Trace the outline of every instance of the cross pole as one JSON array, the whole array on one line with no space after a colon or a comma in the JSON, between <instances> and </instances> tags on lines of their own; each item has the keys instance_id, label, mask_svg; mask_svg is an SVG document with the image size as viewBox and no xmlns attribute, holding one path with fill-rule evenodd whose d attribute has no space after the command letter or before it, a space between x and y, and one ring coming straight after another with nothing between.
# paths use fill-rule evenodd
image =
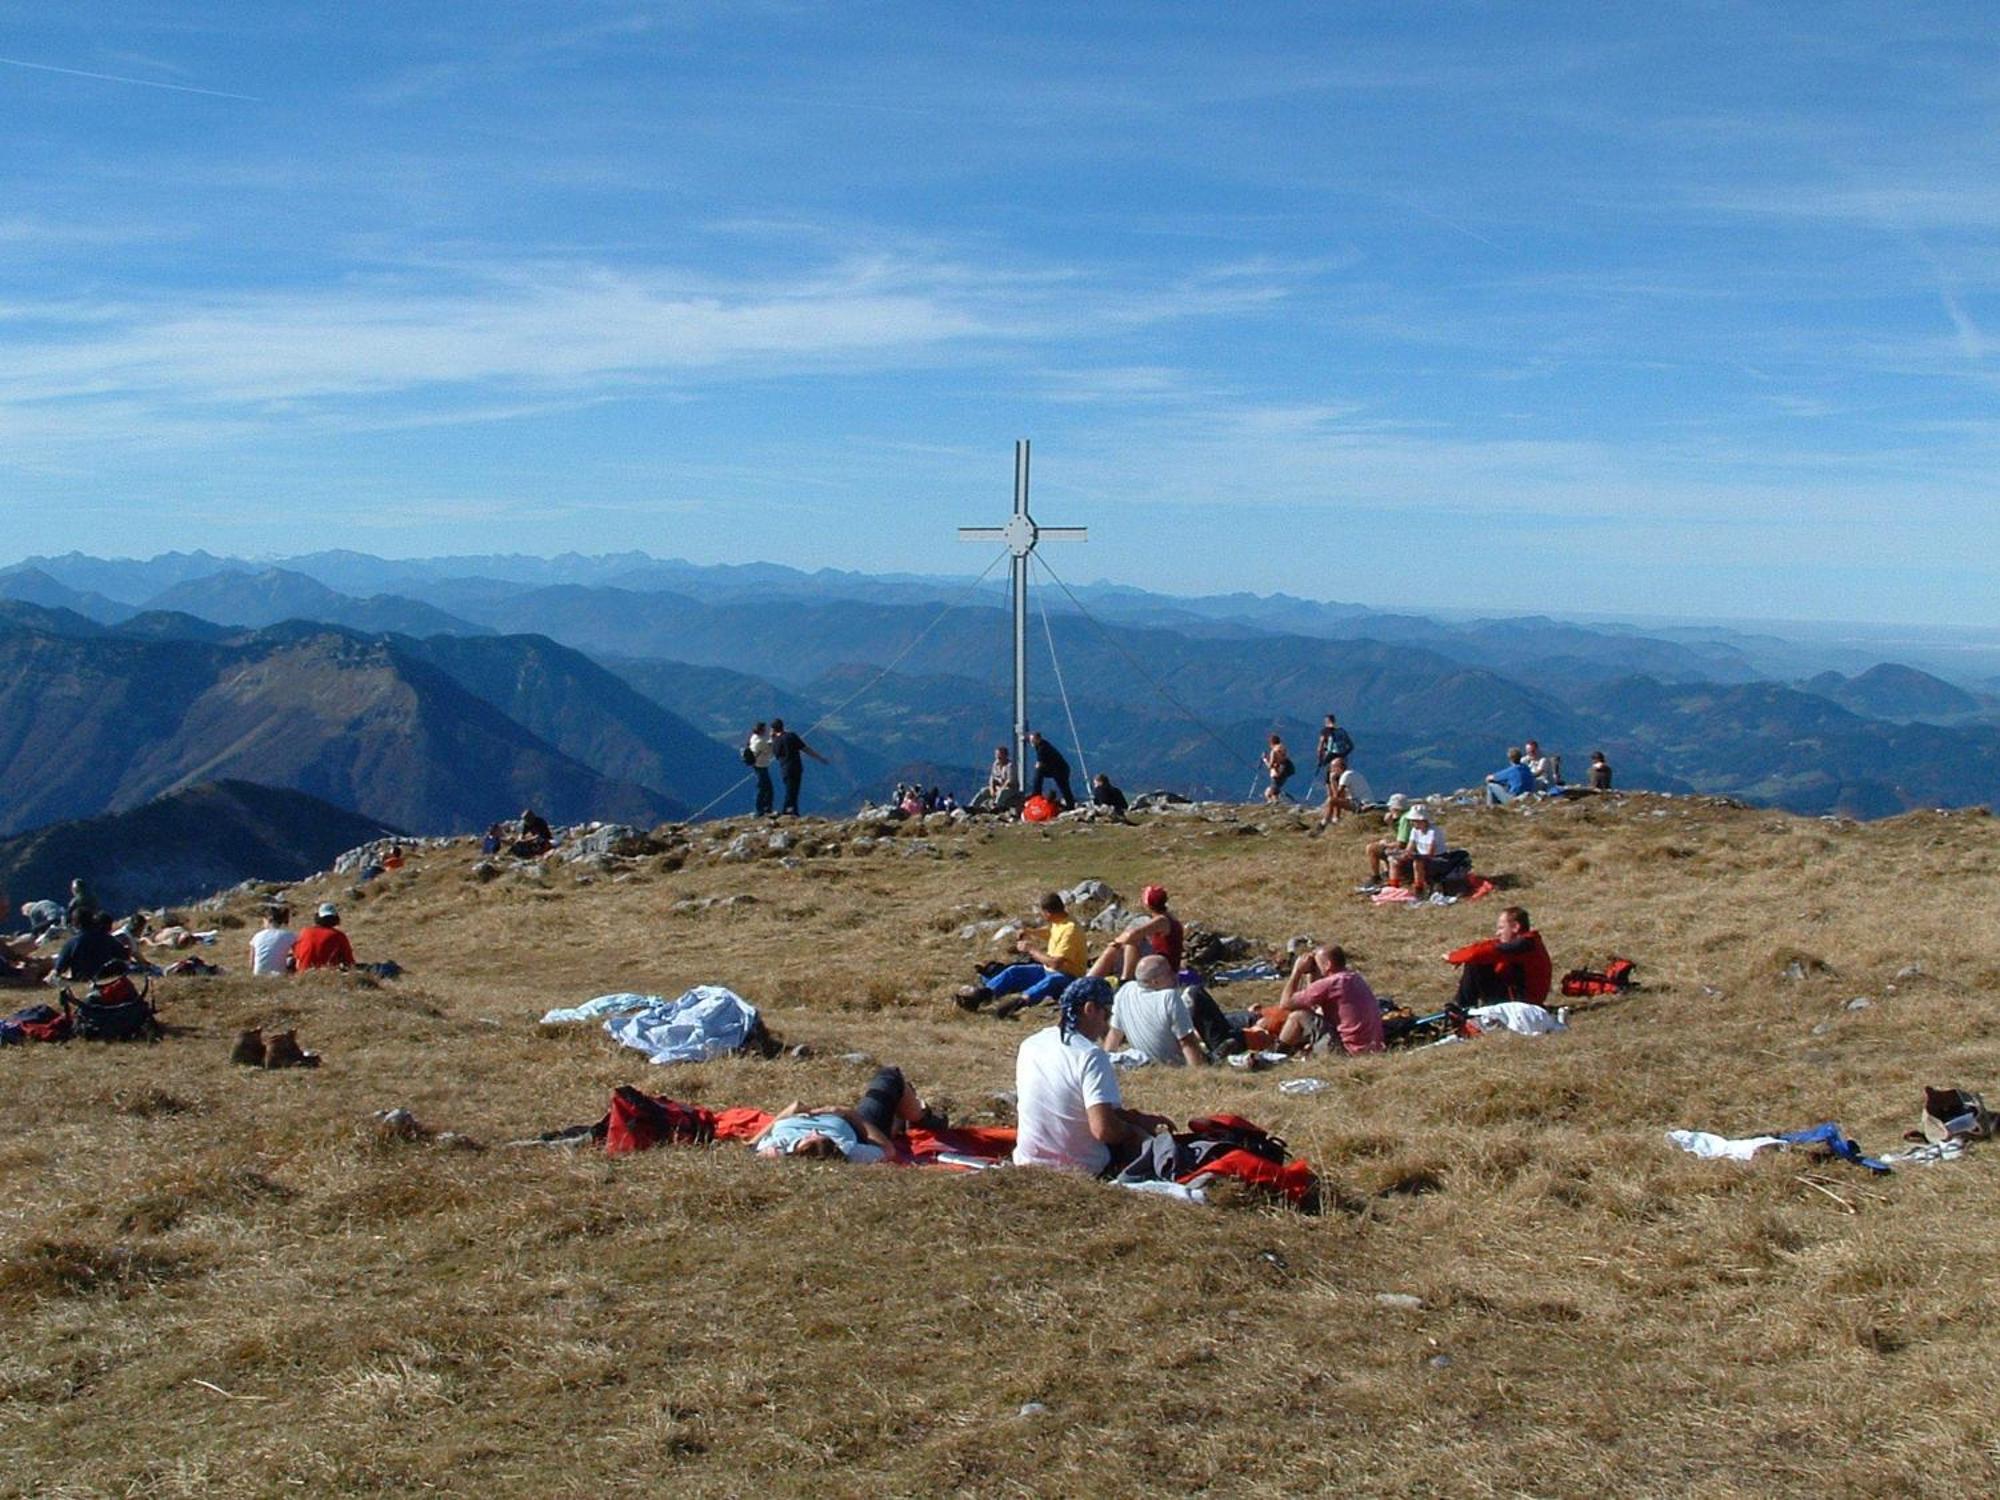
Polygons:
<instances>
[{"instance_id":1,"label":"cross pole","mask_svg":"<svg viewBox=\"0 0 2000 1500\"><path fill-rule=\"evenodd\" d=\"M1014 711L1014 760L1017 789L1025 793L1028 785L1027 756L1028 717L1027 698L1027 601L1029 560L1040 540L1087 541L1087 527L1040 527L1028 513L1030 445L1026 438L1016 442L1013 516L1004 528L959 527L959 541L1004 542L1010 550L1012 567L1011 588L1013 619Z\"/></svg>"}]
</instances>

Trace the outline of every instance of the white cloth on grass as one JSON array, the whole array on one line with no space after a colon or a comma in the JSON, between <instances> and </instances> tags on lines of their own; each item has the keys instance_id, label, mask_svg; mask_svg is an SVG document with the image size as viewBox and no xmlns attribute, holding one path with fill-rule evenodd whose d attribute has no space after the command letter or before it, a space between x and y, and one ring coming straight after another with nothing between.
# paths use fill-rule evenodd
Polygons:
<instances>
[{"instance_id":1,"label":"white cloth on grass","mask_svg":"<svg viewBox=\"0 0 2000 1500\"><path fill-rule=\"evenodd\" d=\"M541 1018L541 1024L575 1023L599 1019L603 1016L626 1013L665 1003L662 996L622 992L600 996L575 1007L552 1009Z\"/></svg>"},{"instance_id":2,"label":"white cloth on grass","mask_svg":"<svg viewBox=\"0 0 2000 1500\"><path fill-rule=\"evenodd\" d=\"M1484 1030L1502 1029L1521 1035L1538 1035L1569 1029L1544 1007L1526 1002L1508 1001L1469 1010L1466 1014Z\"/></svg>"},{"instance_id":3,"label":"white cloth on grass","mask_svg":"<svg viewBox=\"0 0 2000 1500\"><path fill-rule=\"evenodd\" d=\"M1725 1159L1747 1161L1760 1151L1785 1144L1780 1136L1760 1136L1744 1138L1726 1138L1712 1133L1682 1129L1667 1131L1666 1136L1670 1143L1689 1153L1705 1159Z\"/></svg>"},{"instance_id":4,"label":"white cloth on grass","mask_svg":"<svg viewBox=\"0 0 2000 1500\"><path fill-rule=\"evenodd\" d=\"M741 1050L759 1016L755 1008L724 986L696 986L672 1001L657 1001L641 1010L607 1020L604 1029L615 1041L641 1052L655 1065L704 1061Z\"/></svg>"}]
</instances>

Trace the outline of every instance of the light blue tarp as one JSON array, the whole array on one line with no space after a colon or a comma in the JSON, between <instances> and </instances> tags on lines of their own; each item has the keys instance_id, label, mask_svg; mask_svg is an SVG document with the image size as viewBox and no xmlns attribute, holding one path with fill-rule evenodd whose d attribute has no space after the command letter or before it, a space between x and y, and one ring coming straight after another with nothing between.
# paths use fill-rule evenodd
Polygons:
<instances>
[{"instance_id":1,"label":"light blue tarp","mask_svg":"<svg viewBox=\"0 0 2000 1500\"><path fill-rule=\"evenodd\" d=\"M702 1061L741 1050L758 1018L756 1009L725 986L696 986L670 1002L654 999L644 1008L606 1020L604 1030L619 1043L644 1053L653 1064Z\"/></svg>"}]
</instances>

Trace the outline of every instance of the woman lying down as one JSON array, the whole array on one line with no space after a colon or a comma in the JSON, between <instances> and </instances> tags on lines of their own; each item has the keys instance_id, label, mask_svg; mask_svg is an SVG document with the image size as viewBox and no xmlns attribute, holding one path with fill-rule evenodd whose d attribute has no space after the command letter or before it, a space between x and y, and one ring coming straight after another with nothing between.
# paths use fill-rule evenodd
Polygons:
<instances>
[{"instance_id":1,"label":"woman lying down","mask_svg":"<svg viewBox=\"0 0 2000 1500\"><path fill-rule=\"evenodd\" d=\"M830 1106L808 1109L799 1100L788 1104L751 1144L760 1155L840 1159L858 1163L878 1162L898 1150L898 1139L912 1127L935 1131L947 1128L945 1116L928 1108L898 1068L891 1066L880 1069L852 1109Z\"/></svg>"}]
</instances>

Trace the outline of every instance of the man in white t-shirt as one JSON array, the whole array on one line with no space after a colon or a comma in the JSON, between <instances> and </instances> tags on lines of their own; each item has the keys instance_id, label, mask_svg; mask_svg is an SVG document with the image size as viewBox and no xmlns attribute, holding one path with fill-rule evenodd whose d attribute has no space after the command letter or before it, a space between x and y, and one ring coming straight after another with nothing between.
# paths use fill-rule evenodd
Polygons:
<instances>
[{"instance_id":1,"label":"man in white t-shirt","mask_svg":"<svg viewBox=\"0 0 2000 1500\"><path fill-rule=\"evenodd\" d=\"M1113 991L1104 979L1088 977L1072 982L1061 994L1059 1024L1027 1037L1017 1053L1017 1138L1015 1164L1044 1166L1102 1176L1129 1161L1158 1128L1173 1128L1169 1119L1123 1108L1116 1072L1100 1044L1109 1031Z\"/></svg>"},{"instance_id":2,"label":"man in white t-shirt","mask_svg":"<svg viewBox=\"0 0 2000 1500\"><path fill-rule=\"evenodd\" d=\"M252 975L282 975L288 972L293 948L298 935L287 927L289 912L284 906L272 905L265 908L263 915L263 927L250 939L251 969Z\"/></svg>"},{"instance_id":3,"label":"man in white t-shirt","mask_svg":"<svg viewBox=\"0 0 2000 1500\"><path fill-rule=\"evenodd\" d=\"M1167 1066L1202 1066L1208 1063L1189 1004L1178 986L1172 966L1163 956L1155 954L1140 960L1133 978L1116 990L1106 1043L1110 1051L1137 1050L1154 1063Z\"/></svg>"}]
</instances>

